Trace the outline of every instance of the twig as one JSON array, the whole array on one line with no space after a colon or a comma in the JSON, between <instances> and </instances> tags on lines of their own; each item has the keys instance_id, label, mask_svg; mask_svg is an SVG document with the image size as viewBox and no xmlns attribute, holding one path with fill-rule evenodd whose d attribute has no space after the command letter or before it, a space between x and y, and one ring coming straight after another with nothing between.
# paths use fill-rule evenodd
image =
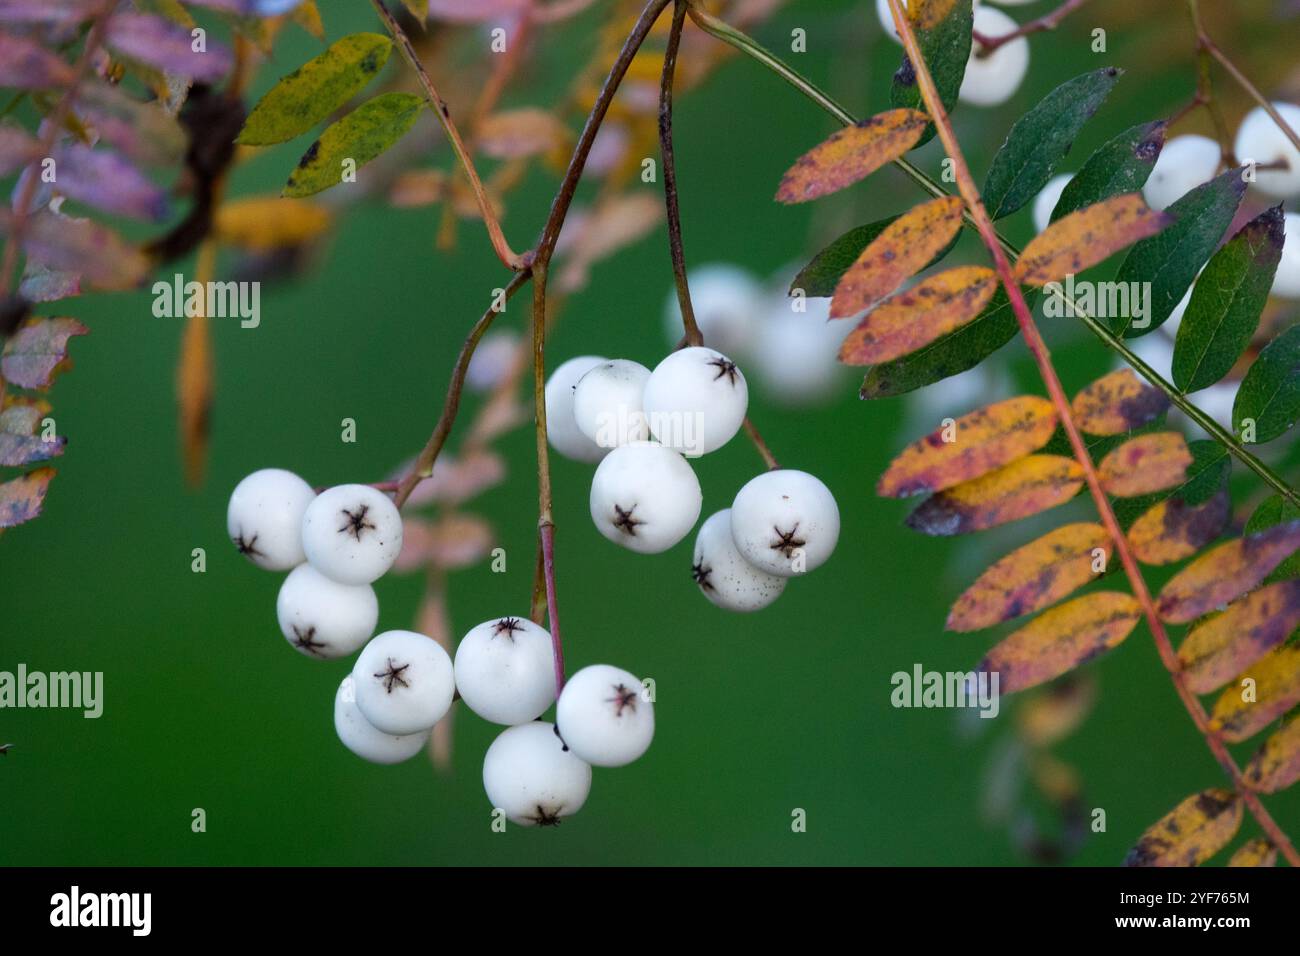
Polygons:
<instances>
[{"instance_id":1,"label":"twig","mask_svg":"<svg viewBox=\"0 0 1300 956\"><path fill-rule=\"evenodd\" d=\"M770 449L748 416L743 421L744 429L769 470L777 470L780 466Z\"/></svg>"},{"instance_id":2,"label":"twig","mask_svg":"<svg viewBox=\"0 0 1300 956\"><path fill-rule=\"evenodd\" d=\"M1005 253L997 237L972 176L900 0L889 0L895 23L915 72L920 91L952 165L959 190L975 219L984 244L988 248L1027 345L1035 361L1088 486L1099 515L1113 543L1131 587L1143 611L1161 659L1190 716L1211 751L1268 837L1293 865L1300 865L1300 855L1244 780L1240 770L1218 734L1211 729L1202 704L1186 685L1179 663L1149 591L1103 489L1085 443L1075 423L1069 401Z\"/></svg>"},{"instance_id":3,"label":"twig","mask_svg":"<svg viewBox=\"0 0 1300 956\"><path fill-rule=\"evenodd\" d=\"M687 346L703 345L703 338L695 318L690 293L684 254L673 144L672 119L674 74L683 25L689 6L684 0L675 0L674 14L665 51L661 80L658 120L659 139L662 161L667 228L674 279Z\"/></svg>"},{"instance_id":4,"label":"twig","mask_svg":"<svg viewBox=\"0 0 1300 956\"><path fill-rule=\"evenodd\" d=\"M983 48L976 55L980 57L987 56L1003 45L1017 38L1055 29L1067 16L1085 4L1088 0L1067 0L1056 9L1036 19L1028 21L1012 32L995 37L990 37L978 31L973 31L973 38Z\"/></svg>"}]
</instances>

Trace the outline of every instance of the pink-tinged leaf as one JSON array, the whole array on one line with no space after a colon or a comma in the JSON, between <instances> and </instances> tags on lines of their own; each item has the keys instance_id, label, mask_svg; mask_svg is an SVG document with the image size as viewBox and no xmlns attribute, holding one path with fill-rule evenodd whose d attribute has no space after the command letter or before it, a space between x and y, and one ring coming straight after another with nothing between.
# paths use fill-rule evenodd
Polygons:
<instances>
[{"instance_id":1,"label":"pink-tinged leaf","mask_svg":"<svg viewBox=\"0 0 1300 956\"><path fill-rule=\"evenodd\" d=\"M1269 528L1259 533L1227 542L1205 553L1172 578L1160 592L1156 605L1160 617L1171 624L1187 623L1253 590L1277 565L1300 549L1300 519Z\"/></svg>"},{"instance_id":2,"label":"pink-tinged leaf","mask_svg":"<svg viewBox=\"0 0 1300 956\"><path fill-rule=\"evenodd\" d=\"M1103 261L1116 252L1163 229L1173 221L1173 216L1149 209L1139 193L1131 193L1113 197L1076 211L1053 223L1026 246L1015 266L1016 277L1025 284L1039 286L1064 279L1067 275L1079 273Z\"/></svg>"},{"instance_id":3,"label":"pink-tinged leaf","mask_svg":"<svg viewBox=\"0 0 1300 956\"><path fill-rule=\"evenodd\" d=\"M55 150L55 187L66 196L111 214L152 221L159 221L168 214L169 206L165 191L146 177L121 155L102 149L92 149L81 144L72 143Z\"/></svg>"},{"instance_id":4,"label":"pink-tinged leaf","mask_svg":"<svg viewBox=\"0 0 1300 956\"><path fill-rule=\"evenodd\" d=\"M1193 629L1178 649L1177 656L1189 688L1195 693L1204 694L1215 690L1252 665L1289 636L1300 623L1300 580L1286 580L1259 588L1230 605L1224 612L1210 618Z\"/></svg>"},{"instance_id":5,"label":"pink-tinged leaf","mask_svg":"<svg viewBox=\"0 0 1300 956\"><path fill-rule=\"evenodd\" d=\"M28 258L18 292L30 302L50 302L80 295L82 291L79 273L52 270L34 259Z\"/></svg>"},{"instance_id":6,"label":"pink-tinged leaf","mask_svg":"<svg viewBox=\"0 0 1300 956\"><path fill-rule=\"evenodd\" d=\"M0 528L14 527L36 518L41 512L49 484L56 472L53 468L43 467L11 480L0 485Z\"/></svg>"},{"instance_id":7,"label":"pink-tinged leaf","mask_svg":"<svg viewBox=\"0 0 1300 956\"><path fill-rule=\"evenodd\" d=\"M1131 369L1124 368L1108 374L1092 383L1076 395L1072 403L1072 414L1079 428L1091 434L1109 436L1122 434L1155 420L1169 408L1170 401L1163 393L1139 380Z\"/></svg>"},{"instance_id":8,"label":"pink-tinged leaf","mask_svg":"<svg viewBox=\"0 0 1300 956\"><path fill-rule=\"evenodd\" d=\"M28 254L51 270L77 273L87 284L102 289L113 290L128 289L137 286L148 274L151 263L145 254L125 241L120 235L109 228L89 220L69 217L43 209L28 218L25 232L24 247ZM0 209L0 234L10 234L14 218L8 210Z\"/></svg>"},{"instance_id":9,"label":"pink-tinged leaf","mask_svg":"<svg viewBox=\"0 0 1300 956\"><path fill-rule=\"evenodd\" d=\"M67 345L70 337L88 334L89 329L73 318L46 318L36 317L28 319L6 343L0 358L0 371L6 379L20 387L34 389L47 388L67 360Z\"/></svg>"},{"instance_id":10,"label":"pink-tinged leaf","mask_svg":"<svg viewBox=\"0 0 1300 956\"><path fill-rule=\"evenodd\" d=\"M839 191L863 179L883 166L907 153L919 140L929 121L927 115L915 110L903 108L881 113L838 131L799 158L784 175L776 194L777 201L788 204L804 202Z\"/></svg>"},{"instance_id":11,"label":"pink-tinged leaf","mask_svg":"<svg viewBox=\"0 0 1300 956\"><path fill-rule=\"evenodd\" d=\"M1120 497L1136 497L1157 492L1181 484L1193 459L1182 435L1175 432L1159 432L1138 436L1117 447L1105 456L1098 466L1098 476L1104 490L1109 494Z\"/></svg>"},{"instance_id":12,"label":"pink-tinged leaf","mask_svg":"<svg viewBox=\"0 0 1300 956\"><path fill-rule=\"evenodd\" d=\"M11 397L8 404L0 413L0 466L19 467L46 460L62 454L65 443L63 436L53 436L48 439L38 434L43 418L50 412L50 406L41 399Z\"/></svg>"},{"instance_id":13,"label":"pink-tinged leaf","mask_svg":"<svg viewBox=\"0 0 1300 956\"><path fill-rule=\"evenodd\" d=\"M1016 461L986 475L949 488L930 497L908 516L905 523L914 530L931 536L947 536L982 530L1025 518L1064 503L1074 497L1084 485L1083 470L1073 458L1048 454L1034 454Z\"/></svg>"},{"instance_id":14,"label":"pink-tinged leaf","mask_svg":"<svg viewBox=\"0 0 1300 956\"><path fill-rule=\"evenodd\" d=\"M87 82L79 90L76 107L84 123L93 129L102 140L136 162L147 165L168 166L178 162L187 149L187 138L177 119L160 106L157 101L143 102L135 99L121 88L105 83Z\"/></svg>"},{"instance_id":15,"label":"pink-tinged leaf","mask_svg":"<svg viewBox=\"0 0 1300 956\"><path fill-rule=\"evenodd\" d=\"M214 82L225 76L234 64L230 50L210 39L205 40L206 49L201 52L194 50L195 41L189 30L157 16L131 13L117 13L110 21L106 41L109 48L120 55L163 71L205 82Z\"/></svg>"},{"instance_id":16,"label":"pink-tinged leaf","mask_svg":"<svg viewBox=\"0 0 1300 956\"><path fill-rule=\"evenodd\" d=\"M1220 734L1228 743L1239 743L1262 731L1300 702L1300 644L1285 643L1270 652L1237 677L1233 684L1228 686L1216 701L1210 715L1209 727Z\"/></svg>"},{"instance_id":17,"label":"pink-tinged leaf","mask_svg":"<svg viewBox=\"0 0 1300 956\"><path fill-rule=\"evenodd\" d=\"M39 143L20 128L7 124L0 124L0 176L6 176L28 164L35 157Z\"/></svg>"},{"instance_id":18,"label":"pink-tinged leaf","mask_svg":"<svg viewBox=\"0 0 1300 956\"><path fill-rule=\"evenodd\" d=\"M526 7L531 0L428 0L428 15L431 19L467 23L483 22L503 18L520 11Z\"/></svg>"},{"instance_id":19,"label":"pink-tinged leaf","mask_svg":"<svg viewBox=\"0 0 1300 956\"><path fill-rule=\"evenodd\" d=\"M63 60L36 43L25 38L0 33L0 87L9 87L17 89L42 89L66 86L72 81L73 69Z\"/></svg>"},{"instance_id":20,"label":"pink-tinged leaf","mask_svg":"<svg viewBox=\"0 0 1300 956\"><path fill-rule=\"evenodd\" d=\"M0 0L0 21L8 24L17 23L35 23L69 25L89 20L101 5L99 0Z\"/></svg>"}]
</instances>

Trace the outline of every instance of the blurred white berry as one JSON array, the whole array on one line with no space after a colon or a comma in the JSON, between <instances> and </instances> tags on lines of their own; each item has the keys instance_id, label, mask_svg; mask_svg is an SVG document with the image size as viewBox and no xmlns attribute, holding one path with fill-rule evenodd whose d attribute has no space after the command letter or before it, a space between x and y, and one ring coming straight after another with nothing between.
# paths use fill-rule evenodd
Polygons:
<instances>
[{"instance_id":1,"label":"blurred white berry","mask_svg":"<svg viewBox=\"0 0 1300 956\"><path fill-rule=\"evenodd\" d=\"M654 708L641 681L629 672L609 665L591 665L578 671L565 684L556 706L556 724L563 741L575 755L592 766L615 767L632 763L648 749L654 735Z\"/></svg>"},{"instance_id":2,"label":"blurred white berry","mask_svg":"<svg viewBox=\"0 0 1300 956\"><path fill-rule=\"evenodd\" d=\"M1278 264L1270 294L1291 299L1300 298L1300 213L1288 212L1284 217L1285 240L1281 258Z\"/></svg>"},{"instance_id":3,"label":"blurred white berry","mask_svg":"<svg viewBox=\"0 0 1300 956\"><path fill-rule=\"evenodd\" d=\"M455 687L452 661L443 648L430 637L411 631L395 630L382 633L369 642L358 657L352 672L355 682L357 705L369 723L385 733L403 735L429 729L445 715L452 701Z\"/></svg>"},{"instance_id":4,"label":"blurred white berry","mask_svg":"<svg viewBox=\"0 0 1300 956\"><path fill-rule=\"evenodd\" d=\"M1214 140L1200 135L1189 134L1170 138L1164 146L1143 189L1143 194L1148 206L1157 210L1165 209L1191 190L1213 179L1221 161L1220 147Z\"/></svg>"},{"instance_id":5,"label":"blurred white berry","mask_svg":"<svg viewBox=\"0 0 1300 956\"><path fill-rule=\"evenodd\" d=\"M751 343L762 305L762 287L756 278L743 268L728 264L717 263L695 268L688 273L688 282L696 323L703 336L705 344L730 355L744 356ZM668 342L676 344L684 334L676 288L670 290L665 304L664 319Z\"/></svg>"},{"instance_id":6,"label":"blurred white berry","mask_svg":"<svg viewBox=\"0 0 1300 956\"><path fill-rule=\"evenodd\" d=\"M228 534L238 550L257 566L266 570L282 571L291 569L305 560L301 536L303 515L316 496L311 486L296 474L282 469L269 468L253 472L238 483L230 497L227 513Z\"/></svg>"},{"instance_id":7,"label":"blurred white berry","mask_svg":"<svg viewBox=\"0 0 1300 956\"><path fill-rule=\"evenodd\" d=\"M692 457L712 452L727 443L741 427L747 411L748 391L746 380L735 363L720 352L706 347L687 347L671 353L654 369L646 383L643 396L643 405L651 434L662 445Z\"/></svg>"},{"instance_id":8,"label":"blurred white berry","mask_svg":"<svg viewBox=\"0 0 1300 956\"><path fill-rule=\"evenodd\" d=\"M355 702L355 682L351 675L345 677L336 692L334 703L334 723L337 734L341 742L356 755L370 762L382 764L393 764L401 762L417 754L424 746L430 734L427 730L407 735L394 735L383 733L372 726L362 715Z\"/></svg>"},{"instance_id":9,"label":"blurred white berry","mask_svg":"<svg viewBox=\"0 0 1300 956\"><path fill-rule=\"evenodd\" d=\"M526 618L504 617L479 624L468 632L457 647L454 663L455 681L464 703L483 719L499 724L516 725L535 720L555 701L555 680L550 633Z\"/></svg>"},{"instance_id":10,"label":"blurred white berry","mask_svg":"<svg viewBox=\"0 0 1300 956\"><path fill-rule=\"evenodd\" d=\"M1073 174L1059 174L1052 177L1035 198L1032 209L1032 216L1036 231L1040 233L1046 230L1051 220L1051 215L1059 201L1065 188L1073 178Z\"/></svg>"},{"instance_id":11,"label":"blurred white berry","mask_svg":"<svg viewBox=\"0 0 1300 956\"><path fill-rule=\"evenodd\" d=\"M573 412L575 386L585 373L608 360L602 356L580 356L565 361L552 372L545 388L548 439L551 447L565 457L579 462L596 463L609 451L600 447L578 429Z\"/></svg>"},{"instance_id":12,"label":"blurred white berry","mask_svg":"<svg viewBox=\"0 0 1300 956\"><path fill-rule=\"evenodd\" d=\"M302 522L302 543L307 561L325 576L344 584L369 584L385 574L391 567L401 550L403 529L400 513L388 495L368 485L349 484L332 487L318 495L305 511Z\"/></svg>"},{"instance_id":13,"label":"blurred white berry","mask_svg":"<svg viewBox=\"0 0 1300 956\"><path fill-rule=\"evenodd\" d=\"M770 605L784 590L788 578L767 573L746 561L736 547L731 530L730 508L712 514L703 524L696 537L691 575L706 598L717 606L728 610L744 612L755 611Z\"/></svg>"},{"instance_id":14,"label":"blurred white berry","mask_svg":"<svg viewBox=\"0 0 1300 956\"><path fill-rule=\"evenodd\" d=\"M335 659L349 655L362 646L372 635L378 620L379 607L375 591L369 584L357 585L341 584L323 575L309 564L304 563L292 571L284 581L277 598L277 618L283 635L295 649L306 656L327 659Z\"/></svg>"},{"instance_id":15,"label":"blurred white berry","mask_svg":"<svg viewBox=\"0 0 1300 956\"><path fill-rule=\"evenodd\" d=\"M813 405L832 398L840 385L844 368L838 361L839 347L853 327L853 322L841 320L829 321L830 298L793 298L781 294L773 297L766 309L756 339L753 358L755 375L767 393L779 404L797 407Z\"/></svg>"},{"instance_id":16,"label":"blurred white berry","mask_svg":"<svg viewBox=\"0 0 1300 956\"><path fill-rule=\"evenodd\" d=\"M702 504L702 492L694 471L681 455L654 442L638 442L615 449L597 467L590 492L590 512L597 529L608 539L633 551L649 554L665 551L683 539L698 519Z\"/></svg>"},{"instance_id":17,"label":"blurred white berry","mask_svg":"<svg viewBox=\"0 0 1300 956\"><path fill-rule=\"evenodd\" d=\"M590 765L575 755L558 736L552 723L534 722L507 728L490 745L485 755L483 769L484 789L493 808L501 810L511 822L521 826L552 826L581 809L589 794L592 774Z\"/></svg>"},{"instance_id":18,"label":"blurred white berry","mask_svg":"<svg viewBox=\"0 0 1300 956\"><path fill-rule=\"evenodd\" d=\"M500 384L511 369L516 359L519 346L518 336L512 331L492 331L480 341L474 352L466 371L465 385L470 391L479 393L488 392Z\"/></svg>"},{"instance_id":19,"label":"blurred white berry","mask_svg":"<svg viewBox=\"0 0 1300 956\"><path fill-rule=\"evenodd\" d=\"M1027 72L1029 61L1029 44L1023 35L999 46L987 55L979 55L984 51L978 41L973 42L966 70L959 92L959 101L976 106L996 106L1009 100L1019 88ZM1005 13L992 7L980 7L974 12L973 30L991 39L1012 33L1018 29L1017 22Z\"/></svg>"},{"instance_id":20,"label":"blurred white berry","mask_svg":"<svg viewBox=\"0 0 1300 956\"><path fill-rule=\"evenodd\" d=\"M596 365L580 377L574 389L573 402L574 421L582 434L602 448L609 449L649 438L649 432L642 404L645 384L651 373L645 366L631 360L615 359Z\"/></svg>"},{"instance_id":21,"label":"blurred white berry","mask_svg":"<svg viewBox=\"0 0 1300 956\"><path fill-rule=\"evenodd\" d=\"M840 516L834 496L819 479L803 471L783 469L759 474L740 489L733 503L730 517L734 542L741 555L760 570L786 577L810 571L824 563L834 551L840 530Z\"/></svg>"},{"instance_id":22,"label":"blurred white berry","mask_svg":"<svg viewBox=\"0 0 1300 956\"><path fill-rule=\"evenodd\" d=\"M1276 198L1292 198L1300 196L1300 151L1262 106L1254 109L1246 116L1238 130L1234 144L1234 153L1240 163L1254 162L1260 166L1283 162L1287 167L1274 170L1257 169L1254 187L1263 193ZM1287 125L1294 131L1300 132L1300 106L1285 102L1275 101L1272 105Z\"/></svg>"}]
</instances>

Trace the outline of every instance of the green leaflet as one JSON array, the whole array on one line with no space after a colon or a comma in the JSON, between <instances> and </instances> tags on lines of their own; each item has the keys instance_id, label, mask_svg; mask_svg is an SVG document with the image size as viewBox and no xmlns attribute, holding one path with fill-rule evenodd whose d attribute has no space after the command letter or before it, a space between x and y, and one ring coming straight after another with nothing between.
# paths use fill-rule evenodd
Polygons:
<instances>
[{"instance_id":1,"label":"green leaflet","mask_svg":"<svg viewBox=\"0 0 1300 956\"><path fill-rule=\"evenodd\" d=\"M1190 191L1166 210L1176 220L1161 232L1134 245L1116 274L1116 282L1150 283L1150 311L1147 324L1139 328L1132 326L1133 317L1121 315L1109 317L1112 331L1124 337L1135 337L1154 331L1166 320L1193 282L1202 266L1213 253L1232 220L1247 188L1240 169L1233 169Z\"/></svg>"},{"instance_id":2,"label":"green leaflet","mask_svg":"<svg viewBox=\"0 0 1300 956\"><path fill-rule=\"evenodd\" d=\"M1272 527L1290 522L1300 517L1300 509L1279 495L1275 494L1261 502L1246 523L1243 534L1252 535ZM1300 577L1300 554L1296 554L1282 562L1265 580L1265 584Z\"/></svg>"},{"instance_id":3,"label":"green leaflet","mask_svg":"<svg viewBox=\"0 0 1300 956\"><path fill-rule=\"evenodd\" d=\"M900 217L893 216L849 230L820 251L798 274L791 283L790 290L802 289L805 295L813 297L828 297L833 295L842 276L853 264L867 246ZM960 231L948 245L937 254L924 268L929 268L943 259L953 249L960 237Z\"/></svg>"},{"instance_id":4,"label":"green leaflet","mask_svg":"<svg viewBox=\"0 0 1300 956\"><path fill-rule=\"evenodd\" d=\"M973 23L973 0L957 0L948 14L930 30L916 29L917 42L922 56L932 75L941 101L946 111L951 112L955 105L971 52ZM894 75L890 94L891 104L895 107L908 107L926 112L912 65L905 54L902 64ZM935 126L930 123L914 149L928 142L935 134Z\"/></svg>"},{"instance_id":5,"label":"green leaflet","mask_svg":"<svg viewBox=\"0 0 1300 956\"><path fill-rule=\"evenodd\" d=\"M1280 205L1266 211L1247 224L1213 256L1195 283L1191 299L1177 333L1172 368L1174 383L1185 393L1208 387L1226 375L1244 352L1257 328L1280 258L1285 237L1283 212Z\"/></svg>"},{"instance_id":6,"label":"green leaflet","mask_svg":"<svg viewBox=\"0 0 1300 956\"><path fill-rule=\"evenodd\" d=\"M1300 410L1300 326L1292 326L1278 336L1264 348L1245 376L1236 396L1233 411L1233 426L1237 434L1258 443L1265 443L1281 435L1293 425ZM1254 422L1254 434L1243 434L1243 424Z\"/></svg>"},{"instance_id":7,"label":"green leaflet","mask_svg":"<svg viewBox=\"0 0 1300 956\"><path fill-rule=\"evenodd\" d=\"M387 37L371 33L359 33L343 37L325 51L282 79L260 99L248 117L238 139L241 144L261 146L285 142L312 128L346 103L372 80L387 61L393 45Z\"/></svg>"},{"instance_id":8,"label":"green leaflet","mask_svg":"<svg viewBox=\"0 0 1300 956\"><path fill-rule=\"evenodd\" d=\"M285 197L299 198L315 194L340 182L345 160L352 160L358 168L383 153L410 130L426 102L421 97L406 93L386 93L373 98L325 129L320 138L308 149L289 178L282 192Z\"/></svg>"},{"instance_id":9,"label":"green leaflet","mask_svg":"<svg viewBox=\"0 0 1300 956\"><path fill-rule=\"evenodd\" d=\"M1135 126L1118 135L1096 150L1065 188L1049 219L1053 222L1068 214L1114 196L1140 191L1145 184L1163 147L1167 124L1162 120Z\"/></svg>"},{"instance_id":10,"label":"green leaflet","mask_svg":"<svg viewBox=\"0 0 1300 956\"><path fill-rule=\"evenodd\" d=\"M1000 285L993 298L980 315L970 322L909 355L871 367L864 379L859 395L864 399L886 398L910 392L973 368L1016 336L1018 323L1004 289ZM1024 292L1027 304L1032 308L1038 290L1027 288Z\"/></svg>"},{"instance_id":11,"label":"green leaflet","mask_svg":"<svg viewBox=\"0 0 1300 956\"><path fill-rule=\"evenodd\" d=\"M1014 124L1005 142L993 159L982 193L985 206L994 220L1014 212L1030 202L1051 178L1056 166L1067 153L1078 133L1100 106L1123 72L1116 67L1106 67L1074 78L1057 87Z\"/></svg>"}]
</instances>

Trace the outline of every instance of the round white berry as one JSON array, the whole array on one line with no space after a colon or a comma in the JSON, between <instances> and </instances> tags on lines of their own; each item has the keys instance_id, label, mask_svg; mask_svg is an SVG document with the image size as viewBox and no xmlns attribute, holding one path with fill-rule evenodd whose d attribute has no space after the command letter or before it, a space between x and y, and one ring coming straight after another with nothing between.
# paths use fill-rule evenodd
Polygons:
<instances>
[{"instance_id":1,"label":"round white berry","mask_svg":"<svg viewBox=\"0 0 1300 956\"><path fill-rule=\"evenodd\" d=\"M738 493L733 503L730 517L734 542L744 559L763 571L786 577L810 571L824 563L834 551L840 530L839 510L832 493L819 479L803 471L783 469L765 472L750 480Z\"/></svg>"},{"instance_id":2,"label":"round white berry","mask_svg":"<svg viewBox=\"0 0 1300 956\"><path fill-rule=\"evenodd\" d=\"M467 633L457 648L454 663L456 685L465 704L479 716L494 723L516 725L535 720L555 701L555 677L550 633L526 618L504 617L479 624Z\"/></svg>"},{"instance_id":3,"label":"round white berry","mask_svg":"<svg viewBox=\"0 0 1300 956\"><path fill-rule=\"evenodd\" d=\"M901 40L897 34L888 0L877 0L877 12L882 28L887 36L901 44ZM994 0L1005 5L1037 2L1037 0ZM903 0L902 6L905 12L908 8L908 0ZM974 0L973 5L975 9L979 8L981 0Z\"/></svg>"},{"instance_id":4,"label":"round white berry","mask_svg":"<svg viewBox=\"0 0 1300 956\"><path fill-rule=\"evenodd\" d=\"M780 404L797 407L812 405L833 397L843 377L844 367L838 362L838 353L844 339L854 326L854 322L843 320L829 321L830 298L792 298L782 294L774 297L765 312L755 341L754 352L755 371L766 393Z\"/></svg>"},{"instance_id":5,"label":"round white berry","mask_svg":"<svg viewBox=\"0 0 1300 956\"><path fill-rule=\"evenodd\" d=\"M1300 195L1300 151L1261 105L1247 114L1238 130L1234 144L1234 152L1239 162L1261 165L1284 164L1285 168L1256 170L1255 189L1275 198L1292 198ZM1275 101L1272 105L1283 120L1293 131L1300 131L1300 106L1285 102Z\"/></svg>"},{"instance_id":6,"label":"round white berry","mask_svg":"<svg viewBox=\"0 0 1300 956\"><path fill-rule=\"evenodd\" d=\"M706 347L687 347L671 353L655 369L645 384L643 404L650 432L660 444L693 458L714 451L728 442L742 426L747 410L748 390L745 378L735 363L721 353Z\"/></svg>"},{"instance_id":7,"label":"round white berry","mask_svg":"<svg viewBox=\"0 0 1300 956\"><path fill-rule=\"evenodd\" d=\"M1289 212L1284 215L1285 238L1281 258L1278 264L1270 294L1291 299L1300 298L1300 213Z\"/></svg>"},{"instance_id":8,"label":"round white berry","mask_svg":"<svg viewBox=\"0 0 1300 956\"><path fill-rule=\"evenodd\" d=\"M445 715L450 706L455 689L452 661L443 648L431 638L411 631L396 630L382 633L369 642L358 657L352 672L356 685L357 704L365 718L378 729L387 733L402 735L429 729Z\"/></svg>"},{"instance_id":9,"label":"round white berry","mask_svg":"<svg viewBox=\"0 0 1300 956\"><path fill-rule=\"evenodd\" d=\"M1073 174L1059 174L1052 177L1036 197L1033 204L1032 215L1036 230L1041 233L1050 225L1052 213L1058 203L1065 188L1073 178Z\"/></svg>"},{"instance_id":10,"label":"round white berry","mask_svg":"<svg viewBox=\"0 0 1300 956\"><path fill-rule=\"evenodd\" d=\"M743 355L752 341L762 300L762 286L746 269L734 265L717 263L690 270L688 281L696 324L703 336L705 344L731 355ZM684 332L678 297L675 288L669 292L664 311L665 330L670 344L681 340Z\"/></svg>"},{"instance_id":11,"label":"round white berry","mask_svg":"<svg viewBox=\"0 0 1300 956\"><path fill-rule=\"evenodd\" d=\"M698 519L702 504L702 492L697 478L690 466L680 454L653 442L638 442L615 449L598 465L593 479L590 497L591 516L601 534L613 542L640 553L660 553L682 540Z\"/></svg>"},{"instance_id":12,"label":"round white berry","mask_svg":"<svg viewBox=\"0 0 1300 956\"><path fill-rule=\"evenodd\" d=\"M1147 205L1156 210L1165 209L1191 190L1211 180L1217 172L1221 159L1220 146L1213 140L1200 135L1191 134L1174 137L1167 141L1156 161L1142 191Z\"/></svg>"},{"instance_id":13,"label":"round white berry","mask_svg":"<svg viewBox=\"0 0 1300 956\"><path fill-rule=\"evenodd\" d=\"M784 590L788 578L767 573L746 561L735 545L731 529L730 508L712 514L703 524L696 537L691 575L702 592L714 605L728 610L746 612L758 610L771 604Z\"/></svg>"},{"instance_id":14,"label":"round white berry","mask_svg":"<svg viewBox=\"0 0 1300 956\"><path fill-rule=\"evenodd\" d=\"M334 720L335 728L341 742L356 755L371 762L382 764L395 764L408 759L418 753L424 746L429 737L429 730L406 735L392 735L377 730L365 719L355 703L355 679L350 675L345 677L336 693L334 704Z\"/></svg>"},{"instance_id":15,"label":"round white berry","mask_svg":"<svg viewBox=\"0 0 1300 956\"><path fill-rule=\"evenodd\" d=\"M632 763L648 749L654 735L654 709L645 688L639 679L627 671L608 665L593 665L581 669L571 677L562 690L556 708L556 724L562 739L575 755L593 766L616 767Z\"/></svg>"},{"instance_id":16,"label":"round white berry","mask_svg":"<svg viewBox=\"0 0 1300 956\"><path fill-rule=\"evenodd\" d=\"M269 468L253 472L238 483L229 500L227 515L228 534L240 552L260 568L276 571L290 570L305 560L301 537L303 515L316 496L311 486L296 474L282 469Z\"/></svg>"},{"instance_id":17,"label":"round white berry","mask_svg":"<svg viewBox=\"0 0 1300 956\"><path fill-rule=\"evenodd\" d=\"M362 646L371 636L377 623L379 610L376 594L371 586L341 584L323 575L309 564L301 564L286 577L277 599L277 616L281 631L293 647L306 656L324 659L335 659L349 655Z\"/></svg>"},{"instance_id":18,"label":"round white berry","mask_svg":"<svg viewBox=\"0 0 1300 956\"><path fill-rule=\"evenodd\" d=\"M966 71L959 90L959 100L975 106L997 106L1009 100L1019 88L1027 72L1029 61L1029 44L1023 35L999 46L985 56L979 41L973 41ZM1016 21L1002 11L989 7L980 7L974 13L973 30L989 38L996 38L1012 33L1018 29Z\"/></svg>"},{"instance_id":19,"label":"round white berry","mask_svg":"<svg viewBox=\"0 0 1300 956\"><path fill-rule=\"evenodd\" d=\"M596 463L609 451L599 446L579 430L574 417L574 390L579 380L589 371L608 360L599 356L581 356L567 360L553 371L545 387L545 396L548 440L552 448L565 457L579 462Z\"/></svg>"},{"instance_id":20,"label":"round white berry","mask_svg":"<svg viewBox=\"0 0 1300 956\"><path fill-rule=\"evenodd\" d=\"M575 386L573 400L573 416L579 431L602 448L608 449L649 438L649 432L642 404L644 388L651 372L644 366L631 360L615 359L596 365L582 376Z\"/></svg>"},{"instance_id":21,"label":"round white berry","mask_svg":"<svg viewBox=\"0 0 1300 956\"><path fill-rule=\"evenodd\" d=\"M516 361L519 345L518 335L512 331L493 331L486 336L478 343L466 370L465 384L470 391L481 393L490 391L503 381Z\"/></svg>"},{"instance_id":22,"label":"round white berry","mask_svg":"<svg viewBox=\"0 0 1300 956\"><path fill-rule=\"evenodd\" d=\"M403 531L401 514L387 495L370 486L354 484L332 487L316 497L304 514L302 524L302 542L306 558L322 574L341 583L358 585L372 583L388 571L401 551Z\"/></svg>"},{"instance_id":23,"label":"round white berry","mask_svg":"<svg viewBox=\"0 0 1300 956\"><path fill-rule=\"evenodd\" d=\"M552 723L534 722L507 728L490 745L484 757L483 781L486 794L494 809L502 810L511 822L521 826L552 826L581 809L589 794L592 774L590 765L575 755L558 736Z\"/></svg>"}]
</instances>

